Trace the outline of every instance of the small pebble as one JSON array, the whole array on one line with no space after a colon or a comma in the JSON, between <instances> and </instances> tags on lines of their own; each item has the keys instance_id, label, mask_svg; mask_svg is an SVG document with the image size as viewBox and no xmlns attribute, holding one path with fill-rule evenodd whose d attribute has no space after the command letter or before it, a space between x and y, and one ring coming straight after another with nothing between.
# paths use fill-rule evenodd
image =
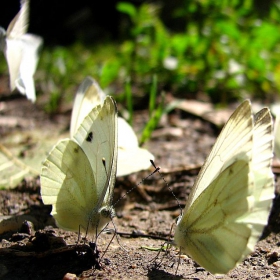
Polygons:
<instances>
[{"instance_id":1,"label":"small pebble","mask_svg":"<svg viewBox=\"0 0 280 280\"><path fill-rule=\"evenodd\" d=\"M63 278L62 280L78 280L77 276L74 274L70 273L66 273Z\"/></svg>"}]
</instances>

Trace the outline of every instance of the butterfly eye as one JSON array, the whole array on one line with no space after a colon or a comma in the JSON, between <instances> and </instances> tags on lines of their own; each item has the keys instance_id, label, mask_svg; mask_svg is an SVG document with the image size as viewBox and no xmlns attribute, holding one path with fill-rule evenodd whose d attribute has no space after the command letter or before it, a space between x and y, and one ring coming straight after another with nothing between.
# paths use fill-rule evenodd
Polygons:
<instances>
[{"instance_id":1,"label":"butterfly eye","mask_svg":"<svg viewBox=\"0 0 280 280\"><path fill-rule=\"evenodd\" d=\"M106 218L111 218L115 217L115 212L113 208L111 207L106 207L105 205L105 207L101 209L101 215Z\"/></svg>"}]
</instances>

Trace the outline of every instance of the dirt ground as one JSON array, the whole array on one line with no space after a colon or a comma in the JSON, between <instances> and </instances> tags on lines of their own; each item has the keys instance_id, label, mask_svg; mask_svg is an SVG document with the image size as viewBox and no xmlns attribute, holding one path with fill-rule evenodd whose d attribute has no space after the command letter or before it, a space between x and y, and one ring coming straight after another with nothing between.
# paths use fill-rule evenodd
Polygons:
<instances>
[{"instance_id":1,"label":"dirt ground","mask_svg":"<svg viewBox=\"0 0 280 280\"><path fill-rule=\"evenodd\" d=\"M213 276L186 256L181 257L180 264L176 275L178 260L178 251L174 246L168 252L159 254L157 250L165 241L170 239L170 232L175 219L180 214L178 205L173 195L159 175L155 174L137 187L135 186L154 169L152 169L117 179L114 196L116 216L107 228L118 230L118 238L113 238L112 231L102 233L97 241L99 257L90 242L96 241L89 237L85 241L82 237L77 246L78 234L58 229L50 215L51 207L43 205L40 195L40 182L38 177L24 180L13 190L0 190L0 216L16 217L15 223L21 226L17 229L0 234L0 279L162 279L280 279L280 204L278 176L276 171L276 197L274 201L268 225L254 252L237 267L224 276ZM155 163L161 167L162 174L183 207L199 170L211 148L219 132L217 128L199 118L175 110L168 116L164 117L159 127L154 133L152 139L145 145L155 156ZM60 114L49 116L44 113L39 99L38 104L32 104L23 97L17 95L13 98L2 99L0 105L1 139L13 131L23 132L29 129L54 130L63 133L69 130L70 108L64 108ZM135 130L140 130L147 117L146 111L136 111ZM17 120L16 125L11 122L3 122L4 118L10 120Z\"/></svg>"}]
</instances>

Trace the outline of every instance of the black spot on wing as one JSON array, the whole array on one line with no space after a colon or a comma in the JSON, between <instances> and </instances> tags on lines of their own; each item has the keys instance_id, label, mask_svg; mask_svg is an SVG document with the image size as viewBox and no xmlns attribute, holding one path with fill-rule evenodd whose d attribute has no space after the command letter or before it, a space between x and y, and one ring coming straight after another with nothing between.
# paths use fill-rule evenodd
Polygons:
<instances>
[{"instance_id":1,"label":"black spot on wing","mask_svg":"<svg viewBox=\"0 0 280 280\"><path fill-rule=\"evenodd\" d=\"M86 141L88 142L92 142L93 140L93 134L91 131L87 136Z\"/></svg>"}]
</instances>

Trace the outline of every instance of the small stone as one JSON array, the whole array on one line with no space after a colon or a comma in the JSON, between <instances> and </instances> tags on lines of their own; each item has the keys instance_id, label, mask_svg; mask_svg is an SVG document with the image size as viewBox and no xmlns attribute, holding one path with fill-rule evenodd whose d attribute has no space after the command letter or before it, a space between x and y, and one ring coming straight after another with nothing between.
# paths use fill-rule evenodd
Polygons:
<instances>
[{"instance_id":1,"label":"small stone","mask_svg":"<svg viewBox=\"0 0 280 280\"><path fill-rule=\"evenodd\" d=\"M63 278L62 280L78 280L77 276L74 274L70 273L66 273Z\"/></svg>"},{"instance_id":2,"label":"small stone","mask_svg":"<svg viewBox=\"0 0 280 280\"><path fill-rule=\"evenodd\" d=\"M280 261L277 261L273 263L273 266L279 268L280 268Z\"/></svg>"}]
</instances>

